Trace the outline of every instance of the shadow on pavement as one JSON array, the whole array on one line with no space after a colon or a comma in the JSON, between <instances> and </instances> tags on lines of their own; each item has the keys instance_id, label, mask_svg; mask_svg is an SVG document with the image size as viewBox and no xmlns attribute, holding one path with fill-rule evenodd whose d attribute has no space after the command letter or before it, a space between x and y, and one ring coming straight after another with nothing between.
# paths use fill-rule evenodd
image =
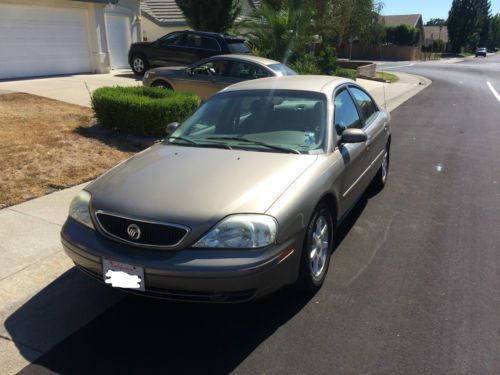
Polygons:
<instances>
[{"instance_id":1,"label":"shadow on pavement","mask_svg":"<svg viewBox=\"0 0 500 375\"><path fill-rule=\"evenodd\" d=\"M126 73L114 74L115 77L129 78L133 79L138 82L142 82L142 77L138 76L131 72L132 73Z\"/></svg>"},{"instance_id":2,"label":"shadow on pavement","mask_svg":"<svg viewBox=\"0 0 500 375\"><path fill-rule=\"evenodd\" d=\"M311 296L301 295L288 288L271 297L256 302L236 305L219 305L179 303L128 296L89 324L59 344L52 350L24 369L20 374L59 373L189 373L228 373L237 367L256 347L290 319L306 305Z\"/></svg>"},{"instance_id":3,"label":"shadow on pavement","mask_svg":"<svg viewBox=\"0 0 500 375\"><path fill-rule=\"evenodd\" d=\"M95 315L89 314L89 323L22 370L20 374L61 373L173 373L227 373L232 371L263 342L302 310L309 302L313 295L298 293L294 288L290 287L264 299L249 303L232 305L181 303L144 298L130 295L125 296L86 277L75 268L64 274L8 318L6 326L14 341L21 343L38 329L39 340L50 337L60 324L67 325L65 320L84 314L95 304ZM374 192L368 190L338 228L334 251L350 231ZM105 311L94 319L98 315L96 311ZM73 290L75 284L79 286L77 290ZM120 301L110 303L110 299ZM84 310L78 310L83 304Z\"/></svg>"}]
</instances>

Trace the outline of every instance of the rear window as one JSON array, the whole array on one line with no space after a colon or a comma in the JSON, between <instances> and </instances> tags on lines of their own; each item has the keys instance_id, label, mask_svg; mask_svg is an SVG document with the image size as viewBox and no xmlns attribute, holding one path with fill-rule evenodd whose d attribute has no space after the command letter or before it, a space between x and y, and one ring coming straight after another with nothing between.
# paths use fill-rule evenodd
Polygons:
<instances>
[{"instance_id":1,"label":"rear window","mask_svg":"<svg viewBox=\"0 0 500 375\"><path fill-rule=\"evenodd\" d=\"M285 65L283 64L278 63L276 64L267 65L269 66L267 67L278 73L282 76L288 76L297 75L297 73L296 72Z\"/></svg>"},{"instance_id":2,"label":"rear window","mask_svg":"<svg viewBox=\"0 0 500 375\"><path fill-rule=\"evenodd\" d=\"M240 53L247 54L245 53L250 53L250 50L246 44L241 40L232 40L226 39L230 52L236 54Z\"/></svg>"}]
</instances>

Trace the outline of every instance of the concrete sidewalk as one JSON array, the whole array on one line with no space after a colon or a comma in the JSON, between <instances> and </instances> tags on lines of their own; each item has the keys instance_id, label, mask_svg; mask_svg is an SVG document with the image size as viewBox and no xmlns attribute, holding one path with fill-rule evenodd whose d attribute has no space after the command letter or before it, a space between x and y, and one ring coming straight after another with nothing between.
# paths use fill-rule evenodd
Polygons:
<instances>
[{"instance_id":1,"label":"concrete sidewalk","mask_svg":"<svg viewBox=\"0 0 500 375\"><path fill-rule=\"evenodd\" d=\"M74 269L73 265L63 252L58 234L66 218L70 202L74 195L86 185L83 184L0 210L0 321L0 374L13 374L92 320L123 297L121 293L101 285ZM47 91L43 89L46 79L0 83L0 90L24 91L76 103L87 103L86 90L81 88L86 81L90 88L109 82L117 84L122 78L127 85L139 84L135 80L118 76L106 77L101 75L96 78L92 76L55 77L54 87ZM397 72L401 79L397 83L385 84L376 81L358 80L360 84L367 89L383 107L386 102L387 108L391 111L430 84L427 79ZM57 87L63 87L59 93Z\"/></svg>"}]
</instances>

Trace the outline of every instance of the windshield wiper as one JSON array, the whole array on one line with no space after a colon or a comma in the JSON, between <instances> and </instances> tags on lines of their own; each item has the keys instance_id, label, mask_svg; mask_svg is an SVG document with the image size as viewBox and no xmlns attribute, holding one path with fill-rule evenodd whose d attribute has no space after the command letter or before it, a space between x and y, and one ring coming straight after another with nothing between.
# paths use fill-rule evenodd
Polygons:
<instances>
[{"instance_id":1,"label":"windshield wiper","mask_svg":"<svg viewBox=\"0 0 500 375\"><path fill-rule=\"evenodd\" d=\"M169 144L171 139L176 140L184 141L189 143L192 144L197 145L197 142L194 141L188 138L177 136L170 136L172 137L168 137Z\"/></svg>"},{"instance_id":2,"label":"windshield wiper","mask_svg":"<svg viewBox=\"0 0 500 375\"><path fill-rule=\"evenodd\" d=\"M210 148L208 147L222 148L232 150L232 146L222 143L215 142L209 143L205 143L201 144L192 140L188 138L176 136L173 136L168 138L169 142L170 140L171 139L178 140L186 142L196 147L205 147ZM172 143L170 144L174 144L176 143Z\"/></svg>"},{"instance_id":3,"label":"windshield wiper","mask_svg":"<svg viewBox=\"0 0 500 375\"><path fill-rule=\"evenodd\" d=\"M298 154L302 154L298 150L291 148L269 144L267 143L249 139L242 137L226 137L220 136L222 137L208 137L205 139L218 140L231 140L243 142L261 146L280 151L284 152Z\"/></svg>"}]
</instances>

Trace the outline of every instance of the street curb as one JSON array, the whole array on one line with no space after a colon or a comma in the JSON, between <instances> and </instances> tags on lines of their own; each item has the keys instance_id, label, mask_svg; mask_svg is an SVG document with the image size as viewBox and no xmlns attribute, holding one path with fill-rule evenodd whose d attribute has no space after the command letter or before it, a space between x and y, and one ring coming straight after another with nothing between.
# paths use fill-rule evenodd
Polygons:
<instances>
[{"instance_id":1,"label":"street curb","mask_svg":"<svg viewBox=\"0 0 500 375\"><path fill-rule=\"evenodd\" d=\"M415 86L399 95L386 101L385 106L387 111L391 112L404 103L428 87L432 84L431 80L422 76L411 74L399 72L391 72L399 77L400 77L400 81L404 80L404 77L410 78L417 79L419 83L415 83Z\"/></svg>"}]
</instances>

